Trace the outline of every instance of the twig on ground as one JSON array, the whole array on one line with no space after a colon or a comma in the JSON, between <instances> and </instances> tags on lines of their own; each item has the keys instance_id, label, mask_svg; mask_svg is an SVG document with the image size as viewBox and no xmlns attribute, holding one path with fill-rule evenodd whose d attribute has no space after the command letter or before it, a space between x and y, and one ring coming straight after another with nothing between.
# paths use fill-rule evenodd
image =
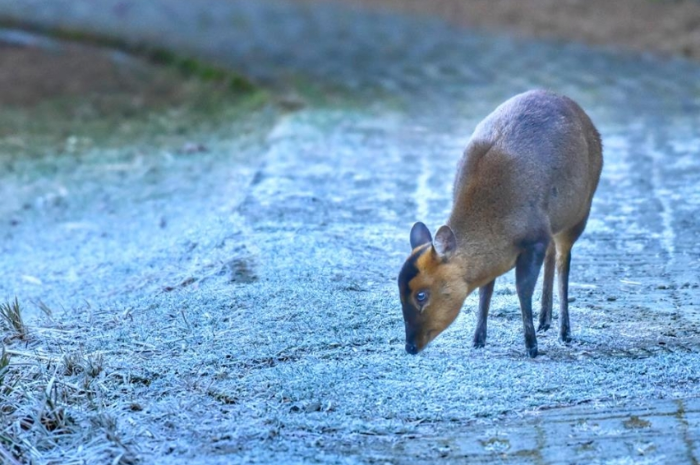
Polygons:
<instances>
[{"instance_id":1,"label":"twig on ground","mask_svg":"<svg viewBox=\"0 0 700 465\"><path fill-rule=\"evenodd\" d=\"M7 354L12 355L30 358L34 358L40 360L52 362L57 362L61 360L57 357L52 357L40 354L7 349L6 352Z\"/></svg>"}]
</instances>

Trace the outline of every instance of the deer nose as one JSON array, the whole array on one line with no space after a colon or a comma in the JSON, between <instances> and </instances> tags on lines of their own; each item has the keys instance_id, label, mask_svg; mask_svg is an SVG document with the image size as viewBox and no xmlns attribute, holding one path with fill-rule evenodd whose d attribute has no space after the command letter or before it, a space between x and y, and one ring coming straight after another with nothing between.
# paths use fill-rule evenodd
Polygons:
<instances>
[{"instance_id":1,"label":"deer nose","mask_svg":"<svg viewBox=\"0 0 700 465\"><path fill-rule=\"evenodd\" d=\"M406 352L412 355L414 355L418 353L418 349L416 345L413 343L406 343L405 348Z\"/></svg>"}]
</instances>

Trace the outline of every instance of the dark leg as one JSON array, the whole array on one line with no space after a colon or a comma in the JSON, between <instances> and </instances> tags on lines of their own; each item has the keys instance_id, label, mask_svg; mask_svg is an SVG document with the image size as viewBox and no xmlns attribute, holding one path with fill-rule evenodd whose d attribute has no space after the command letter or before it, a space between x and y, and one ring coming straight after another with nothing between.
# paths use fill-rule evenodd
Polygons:
<instances>
[{"instance_id":1,"label":"dark leg","mask_svg":"<svg viewBox=\"0 0 700 465\"><path fill-rule=\"evenodd\" d=\"M477 348L481 348L485 346L487 331L487 318L489 310L490 302L494 288L495 282L495 278L493 281L479 288L479 300L478 319L473 341L473 347Z\"/></svg>"},{"instance_id":2,"label":"dark leg","mask_svg":"<svg viewBox=\"0 0 700 465\"><path fill-rule=\"evenodd\" d=\"M571 341L571 331L568 307L568 293L569 277L571 258L571 251L574 244L584 230L587 222L587 217L559 239L558 236L556 245L557 251L557 256L556 260L558 277L560 306L560 333L559 337L561 341L567 343Z\"/></svg>"},{"instance_id":3,"label":"dark leg","mask_svg":"<svg viewBox=\"0 0 700 465\"><path fill-rule=\"evenodd\" d=\"M553 300L553 286L555 266L556 252L554 241L549 244L546 254L544 264L544 274L542 294L541 304L541 308L539 316L539 325L537 331L546 331L551 327Z\"/></svg>"},{"instance_id":4,"label":"dark leg","mask_svg":"<svg viewBox=\"0 0 700 465\"><path fill-rule=\"evenodd\" d=\"M571 249L569 248L561 253L557 258L557 264L559 279L560 319L560 340L566 343L571 342L571 332L568 305L568 290L569 276L571 257Z\"/></svg>"},{"instance_id":5,"label":"dark leg","mask_svg":"<svg viewBox=\"0 0 700 465\"><path fill-rule=\"evenodd\" d=\"M532 305L532 297L539 273L544 260L547 248L547 242L540 242L528 246L519 256L516 262L516 286L521 308L524 329L525 343L528 355L533 358L537 356L538 351L535 331L533 322Z\"/></svg>"}]
</instances>

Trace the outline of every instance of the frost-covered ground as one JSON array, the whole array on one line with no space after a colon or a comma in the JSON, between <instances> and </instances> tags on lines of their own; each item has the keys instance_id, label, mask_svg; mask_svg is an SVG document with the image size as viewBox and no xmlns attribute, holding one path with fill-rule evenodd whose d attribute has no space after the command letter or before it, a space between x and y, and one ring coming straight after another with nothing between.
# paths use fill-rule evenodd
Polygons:
<instances>
[{"instance_id":1,"label":"frost-covered ground","mask_svg":"<svg viewBox=\"0 0 700 465\"><path fill-rule=\"evenodd\" d=\"M1 190L14 201L3 205L0 296L9 301L16 295L28 314L30 341L9 340L11 372L23 376L10 418L0 435L0 447L39 462L137 460L152 463L304 462L365 463L496 460L539 463L615 461L696 463L700 455L700 325L699 296L700 66L541 42L522 43L471 34L432 21L348 11L332 4L314 9L281 2L190 2L187 7L162 0L140 10L136 2L120 2L119 17L139 16L129 33L148 40L138 24L159 19L159 46L183 43L263 81L297 89L296 112L276 113L237 100L198 125L187 125L190 113L164 113L138 137L101 132L99 137L64 139L64 145L42 148L40 156L17 157L15 134L3 134ZM470 348L476 296L469 297L460 319L419 357L406 355L395 278L408 249L408 230L416 219L437 228L449 213L453 168L475 124L505 98L534 86L567 93L586 108L603 134L606 164L588 230L574 250L571 306L574 341L569 347L556 342L555 331L539 337L542 355L533 361L524 356L519 312L511 275L497 280L486 349ZM49 19L79 25L86 3L74 2ZM200 13L200 34L189 24L189 7ZM109 29L109 7L94 26ZM319 90L340 89L334 98L316 98Z\"/></svg>"}]
</instances>

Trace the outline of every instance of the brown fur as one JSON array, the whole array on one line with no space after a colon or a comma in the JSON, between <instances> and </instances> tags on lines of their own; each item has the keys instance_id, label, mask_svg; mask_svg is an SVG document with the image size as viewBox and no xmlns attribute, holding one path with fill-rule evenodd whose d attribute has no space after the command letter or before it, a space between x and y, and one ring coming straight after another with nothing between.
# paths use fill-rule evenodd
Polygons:
<instances>
[{"instance_id":1,"label":"brown fur","mask_svg":"<svg viewBox=\"0 0 700 465\"><path fill-rule=\"evenodd\" d=\"M566 97L538 90L515 96L500 106L477 126L458 166L454 187L453 208L445 229L433 241L428 230L416 229L416 237L423 241L432 241L432 246L422 250L414 265L418 272L403 274L411 277L408 288L411 295L426 289L431 296L421 312L414 298L403 292L402 303L407 324L407 351L415 338L415 348L419 351L455 320L465 298L475 289L486 286L519 263L519 292L528 348L531 355L536 354L536 341L527 320L532 320L529 298L543 260L546 264L543 309L540 316L540 328L547 329L551 320L551 296L554 262L560 275L560 296L568 294L568 266L571 248L584 229L602 168L602 149L599 135L589 118L577 104ZM568 309L562 301L562 338L568 340ZM491 293L485 300L486 311L480 313L481 336L485 341L485 316ZM453 234L457 247L453 249L444 242ZM549 257L545 260L544 250L549 250ZM416 311L419 317L410 318Z\"/></svg>"}]
</instances>

